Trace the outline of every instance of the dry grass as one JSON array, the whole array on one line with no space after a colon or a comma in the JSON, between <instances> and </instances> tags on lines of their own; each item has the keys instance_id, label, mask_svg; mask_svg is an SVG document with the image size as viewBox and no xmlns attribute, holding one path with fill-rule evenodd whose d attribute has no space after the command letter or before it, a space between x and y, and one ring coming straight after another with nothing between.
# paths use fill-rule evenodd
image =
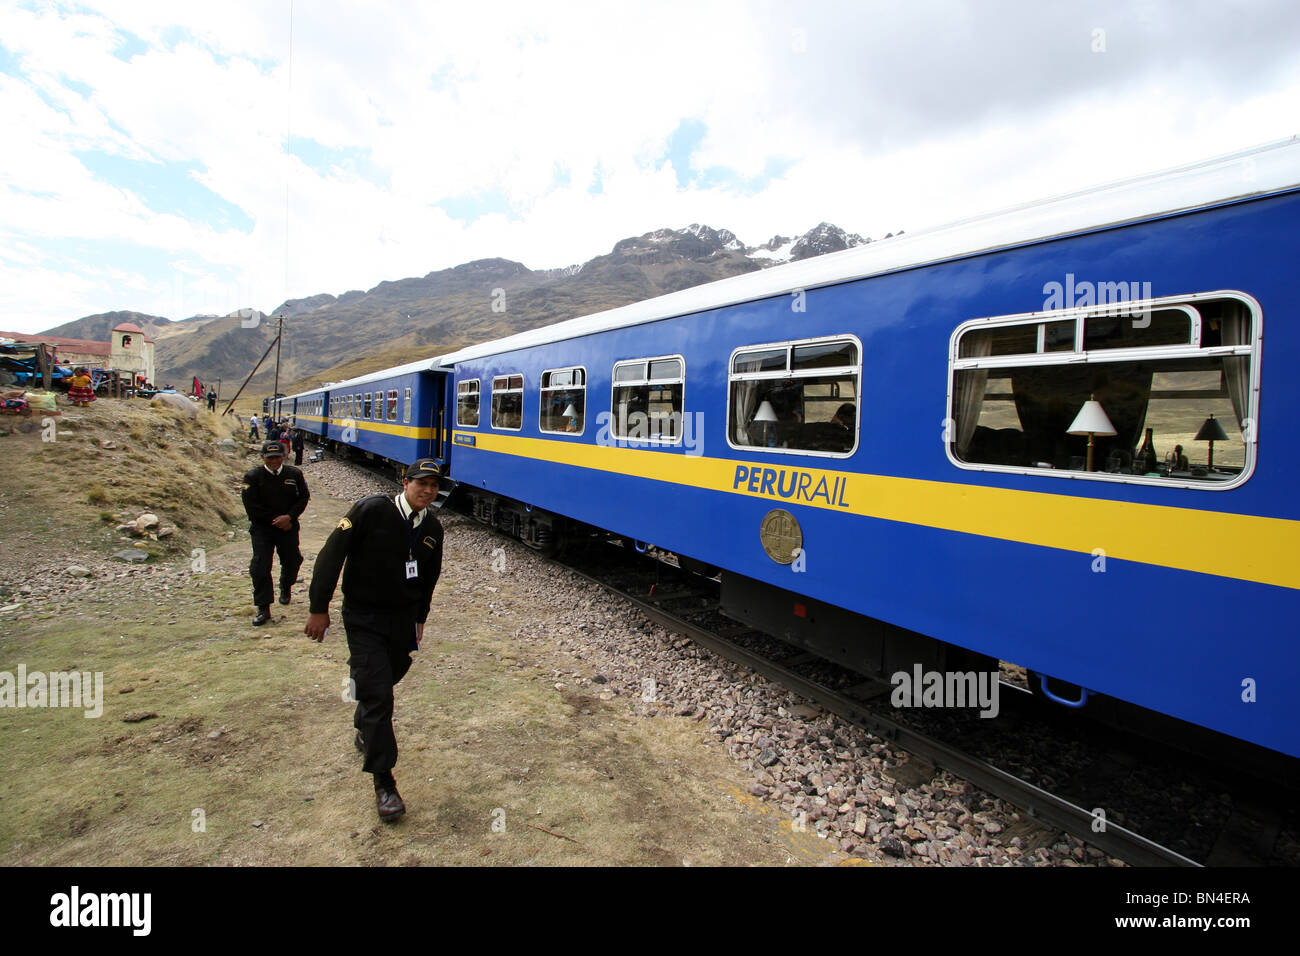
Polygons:
<instances>
[{"instance_id":1,"label":"dry grass","mask_svg":"<svg viewBox=\"0 0 1300 956\"><path fill-rule=\"evenodd\" d=\"M149 508L158 514L162 524L176 526L178 533L153 545L156 554L185 552L227 530L228 523L242 515L235 479L247 468L240 430L233 419L220 420L202 410L194 419L179 410L137 401L101 400L84 409L68 409L54 420L54 441L42 441L42 429L0 437L0 484L5 488L5 531L11 536L34 535L24 547L37 553L68 553L68 540L48 538L62 527L74 535L72 550L115 551L123 545L119 535L101 526L106 520L129 519ZM214 443L228 437L239 442L236 455L223 454Z\"/></svg>"},{"instance_id":2,"label":"dry grass","mask_svg":"<svg viewBox=\"0 0 1300 956\"><path fill-rule=\"evenodd\" d=\"M588 668L553 649L516 645L515 622L485 615L480 593L458 585L486 572L486 556L459 545L452 525L444 571L424 647L397 692L396 729L402 752L396 772L409 814L393 827L378 822L369 781L352 746L351 705L343 700L348 654L336 602L329 639L315 646L301 633L306 611L300 597L273 627L251 630L246 535L209 550L207 570L170 580L166 593L108 581L59 611L8 623L0 642L0 671L99 671L104 675L103 716L89 720L77 709L0 709L0 865L301 864L738 864L835 861L826 842L791 832L788 820L744 794L747 777L689 718L640 718L625 697L608 701L554 686L551 668ZM303 574L347 503L318 497L303 516ZM118 483L102 480L109 494L163 500L166 485L118 473ZM210 520L212 508L195 506L187 484L167 517L184 522ZM498 599L520 608L529 603L521 583L498 577ZM215 467L178 451L172 442L167 468ZM156 712L155 719L126 724L129 712ZM46 516L54 532L68 533L60 513Z\"/></svg>"}]
</instances>

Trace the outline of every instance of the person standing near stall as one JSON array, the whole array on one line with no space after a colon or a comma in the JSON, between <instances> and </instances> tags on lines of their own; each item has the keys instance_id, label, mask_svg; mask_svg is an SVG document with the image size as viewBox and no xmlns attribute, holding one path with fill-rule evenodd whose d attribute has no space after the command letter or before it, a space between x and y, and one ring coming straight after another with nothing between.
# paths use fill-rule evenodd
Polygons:
<instances>
[{"instance_id":1,"label":"person standing near stall","mask_svg":"<svg viewBox=\"0 0 1300 956\"><path fill-rule=\"evenodd\" d=\"M96 398L93 388L93 380L85 367L77 367L73 376L69 381L68 399L76 406L88 407Z\"/></svg>"}]
</instances>

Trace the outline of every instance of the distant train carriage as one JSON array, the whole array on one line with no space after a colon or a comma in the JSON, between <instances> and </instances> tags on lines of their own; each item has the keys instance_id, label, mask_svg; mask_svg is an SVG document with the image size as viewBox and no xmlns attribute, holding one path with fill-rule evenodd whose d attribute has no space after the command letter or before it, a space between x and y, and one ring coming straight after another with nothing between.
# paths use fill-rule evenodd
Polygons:
<instances>
[{"instance_id":1,"label":"distant train carriage","mask_svg":"<svg viewBox=\"0 0 1300 956\"><path fill-rule=\"evenodd\" d=\"M426 360L334 384L318 393L308 393L307 398L323 407L323 437L328 441L360 451L368 457L384 459L404 465L421 458L434 458L445 462L444 433L441 420L444 405L445 373L431 370L432 360Z\"/></svg>"},{"instance_id":2,"label":"distant train carriage","mask_svg":"<svg viewBox=\"0 0 1300 956\"><path fill-rule=\"evenodd\" d=\"M324 437L327 394L323 388L300 393L289 397L292 401L291 413L295 428L311 436L318 442Z\"/></svg>"},{"instance_id":3,"label":"distant train carriage","mask_svg":"<svg viewBox=\"0 0 1300 956\"><path fill-rule=\"evenodd\" d=\"M544 548L574 519L721 569L724 606L736 617L864 669L886 674L909 658L943 662L949 648L1009 661L1078 686L1077 696L1107 695L1300 757L1300 651L1293 640L1300 604L1300 507L1294 493L1300 448L1279 426L1300 404L1300 281L1294 268L1300 213L1300 144L1290 143L712 284L452 353L437 364L453 371L445 401L452 424L451 471L477 514Z\"/></svg>"}]
</instances>

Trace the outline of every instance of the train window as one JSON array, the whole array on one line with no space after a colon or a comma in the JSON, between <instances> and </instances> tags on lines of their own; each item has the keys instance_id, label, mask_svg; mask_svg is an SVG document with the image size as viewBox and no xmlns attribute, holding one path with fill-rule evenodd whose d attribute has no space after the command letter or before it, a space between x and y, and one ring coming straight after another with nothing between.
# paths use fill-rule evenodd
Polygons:
<instances>
[{"instance_id":1,"label":"train window","mask_svg":"<svg viewBox=\"0 0 1300 956\"><path fill-rule=\"evenodd\" d=\"M1084 350L1194 344L1197 322L1184 309L1159 309L1135 317L1128 315L1089 316L1084 323Z\"/></svg>"},{"instance_id":2,"label":"train window","mask_svg":"<svg viewBox=\"0 0 1300 956\"><path fill-rule=\"evenodd\" d=\"M649 379L653 382L682 380L682 361L677 359L650 361L649 366Z\"/></svg>"},{"instance_id":3,"label":"train window","mask_svg":"<svg viewBox=\"0 0 1300 956\"><path fill-rule=\"evenodd\" d=\"M386 420L392 422L397 421L397 415L398 393L396 389L392 389L387 391L387 409Z\"/></svg>"},{"instance_id":4,"label":"train window","mask_svg":"<svg viewBox=\"0 0 1300 956\"><path fill-rule=\"evenodd\" d=\"M367 392L364 396L363 417L367 419L372 418L372 393Z\"/></svg>"},{"instance_id":5,"label":"train window","mask_svg":"<svg viewBox=\"0 0 1300 956\"><path fill-rule=\"evenodd\" d=\"M611 431L615 438L628 441L642 441L665 444L681 443L683 431L684 385L684 359L678 355L617 363L613 369L612 426Z\"/></svg>"},{"instance_id":6,"label":"train window","mask_svg":"<svg viewBox=\"0 0 1300 956\"><path fill-rule=\"evenodd\" d=\"M1067 319L1044 322L1041 313L965 322L954 334L950 354L948 454L959 467L1221 490L1241 484L1252 470L1255 452L1252 422L1257 420L1258 385L1257 350L1262 334L1259 304L1244 294L1221 292L1069 310ZM1071 435L1082 408L1092 400L1105 416L1097 432ZM1035 341L1022 352L1000 352L995 342L1026 341Z\"/></svg>"},{"instance_id":7,"label":"train window","mask_svg":"<svg viewBox=\"0 0 1300 956\"><path fill-rule=\"evenodd\" d=\"M544 371L541 378L539 410L539 430L543 432L576 434L584 432L585 420L586 373L583 367Z\"/></svg>"},{"instance_id":8,"label":"train window","mask_svg":"<svg viewBox=\"0 0 1300 956\"><path fill-rule=\"evenodd\" d=\"M732 356L727 415L729 444L736 448L759 448L773 452L837 456L851 455L857 446L859 385L861 376L860 343L854 338L840 337L765 345L736 351Z\"/></svg>"},{"instance_id":9,"label":"train window","mask_svg":"<svg viewBox=\"0 0 1300 956\"><path fill-rule=\"evenodd\" d=\"M1039 327L1041 331L1041 345L1038 351L1048 352L1055 351L1074 351L1074 345L1076 326L1075 322L1065 321L1067 322L1050 322L1044 323Z\"/></svg>"},{"instance_id":10,"label":"train window","mask_svg":"<svg viewBox=\"0 0 1300 956\"><path fill-rule=\"evenodd\" d=\"M523 385L523 375L508 375L495 377L492 384L492 397L491 424L493 428L516 430L522 429Z\"/></svg>"},{"instance_id":11,"label":"train window","mask_svg":"<svg viewBox=\"0 0 1300 956\"><path fill-rule=\"evenodd\" d=\"M786 348L782 349L740 352L734 356L732 368L735 373L779 370L785 370L788 356Z\"/></svg>"},{"instance_id":12,"label":"train window","mask_svg":"<svg viewBox=\"0 0 1300 956\"><path fill-rule=\"evenodd\" d=\"M479 423L480 391L480 381L475 379L458 383L457 391L456 421L458 426L477 427Z\"/></svg>"},{"instance_id":13,"label":"train window","mask_svg":"<svg viewBox=\"0 0 1300 956\"><path fill-rule=\"evenodd\" d=\"M411 387L404 388L403 403L403 422L408 424L411 420Z\"/></svg>"}]
</instances>

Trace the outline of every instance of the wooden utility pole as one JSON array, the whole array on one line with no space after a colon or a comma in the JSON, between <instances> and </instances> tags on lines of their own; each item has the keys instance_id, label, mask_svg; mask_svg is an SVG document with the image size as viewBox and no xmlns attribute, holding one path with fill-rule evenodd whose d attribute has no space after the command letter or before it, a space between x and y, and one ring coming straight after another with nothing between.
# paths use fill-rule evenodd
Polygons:
<instances>
[{"instance_id":1,"label":"wooden utility pole","mask_svg":"<svg viewBox=\"0 0 1300 956\"><path fill-rule=\"evenodd\" d=\"M279 341L279 334L269 345L263 355L259 360L241 385L239 389L229 402L223 414L229 413L234 403L265 360L273 347L278 347Z\"/></svg>"},{"instance_id":2,"label":"wooden utility pole","mask_svg":"<svg viewBox=\"0 0 1300 956\"><path fill-rule=\"evenodd\" d=\"M42 388L47 391L51 389L51 373L50 362L45 351L45 343L37 343L36 352L37 366L42 378Z\"/></svg>"},{"instance_id":3,"label":"wooden utility pole","mask_svg":"<svg viewBox=\"0 0 1300 956\"><path fill-rule=\"evenodd\" d=\"M281 350L280 349L283 331L283 314L277 317L279 321L276 340L276 352L277 356L276 361L272 400L273 404L279 395L278 386Z\"/></svg>"}]
</instances>

